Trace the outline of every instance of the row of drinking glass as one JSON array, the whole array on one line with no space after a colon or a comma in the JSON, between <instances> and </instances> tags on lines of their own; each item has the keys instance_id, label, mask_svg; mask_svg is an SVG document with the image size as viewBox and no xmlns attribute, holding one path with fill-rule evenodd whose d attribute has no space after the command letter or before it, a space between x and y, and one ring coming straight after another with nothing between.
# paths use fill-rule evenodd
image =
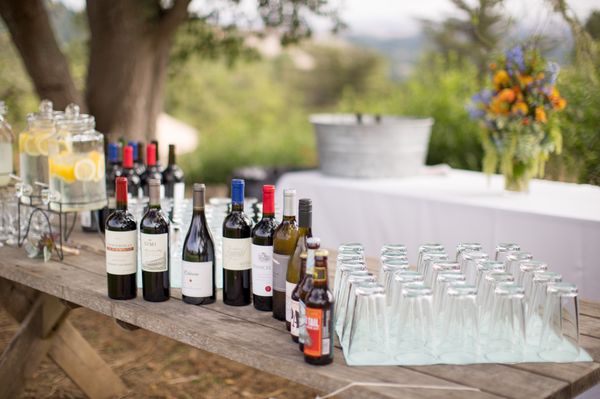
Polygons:
<instances>
[{"instance_id":1,"label":"row of drinking glass","mask_svg":"<svg viewBox=\"0 0 600 399\"><path fill-rule=\"evenodd\" d=\"M400 245L385 245L381 251L379 278L366 270L364 251L360 244L344 244L339 248L334 286L335 310L335 329L348 358L355 363L378 364L396 361L403 364L498 362L511 362L543 360L560 361L574 360L579 356L578 305L576 285L564 282L559 274L549 271L546 263L532 259L532 254L521 251L517 244L499 244L492 261L482 250L481 244L467 243L458 245L455 258L451 260L441 244L425 244L420 247L415 271L409 268L406 246Z\"/></svg>"}]
</instances>

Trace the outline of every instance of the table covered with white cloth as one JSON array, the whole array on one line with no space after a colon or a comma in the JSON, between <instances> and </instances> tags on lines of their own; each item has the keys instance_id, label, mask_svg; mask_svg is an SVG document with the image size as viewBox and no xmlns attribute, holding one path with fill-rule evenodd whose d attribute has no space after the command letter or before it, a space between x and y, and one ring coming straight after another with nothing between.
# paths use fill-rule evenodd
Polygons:
<instances>
[{"instance_id":1,"label":"table covered with white cloth","mask_svg":"<svg viewBox=\"0 0 600 399\"><path fill-rule=\"evenodd\" d=\"M580 289L580 297L600 301L600 187L539 180L532 180L528 194L508 193L503 190L503 177L496 175L489 177L481 173L443 168L428 168L422 175L408 178L364 180L324 176L317 170L287 173L277 181L277 200L281 200L283 188L296 188L298 198L307 197L313 199L313 233L321 238L323 248L335 248L342 242L363 242L367 256L377 256L382 245L386 243L403 243L409 248L409 259L414 265L418 245L428 242L441 242L451 254L459 242L480 242L485 252L493 255L497 242L516 242L525 250L533 254L534 258L548 262L550 269L563 274L564 280L575 283Z\"/></svg>"}]
</instances>

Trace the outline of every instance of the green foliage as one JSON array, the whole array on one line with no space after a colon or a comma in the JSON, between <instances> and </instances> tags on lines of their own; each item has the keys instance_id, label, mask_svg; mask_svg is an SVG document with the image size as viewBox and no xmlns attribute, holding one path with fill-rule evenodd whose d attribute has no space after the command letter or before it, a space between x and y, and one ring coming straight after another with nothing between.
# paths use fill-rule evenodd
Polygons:
<instances>
[{"instance_id":1,"label":"green foliage","mask_svg":"<svg viewBox=\"0 0 600 399\"><path fill-rule=\"evenodd\" d=\"M452 55L448 59L440 55L431 54L423 58L407 81L395 84L387 82L374 89L369 93L362 94L351 90L345 92L339 107L341 111L404 115L410 116L433 117L435 121L432 132L427 160L428 164L446 163L455 168L481 170L482 149L479 140L479 126L471 121L465 107L473 92L479 89L477 81L477 69L473 64L459 61Z\"/></svg>"},{"instance_id":2,"label":"green foliage","mask_svg":"<svg viewBox=\"0 0 600 399\"><path fill-rule=\"evenodd\" d=\"M586 21L585 26L585 30L589 33L592 38L596 40L600 40L600 10L594 10L590 15Z\"/></svg>"},{"instance_id":3,"label":"green foliage","mask_svg":"<svg viewBox=\"0 0 600 399\"><path fill-rule=\"evenodd\" d=\"M180 162L186 171L189 181L225 182L236 167L251 165L314 165L316 161L313 132L308 122L308 113L302 106L301 97L294 95L274 73L273 64L267 61L248 63L241 62L230 68L222 62L205 62L193 58L167 83L166 109L168 113L189 123L199 130L199 148L192 153L182 156Z\"/></svg>"}]
</instances>

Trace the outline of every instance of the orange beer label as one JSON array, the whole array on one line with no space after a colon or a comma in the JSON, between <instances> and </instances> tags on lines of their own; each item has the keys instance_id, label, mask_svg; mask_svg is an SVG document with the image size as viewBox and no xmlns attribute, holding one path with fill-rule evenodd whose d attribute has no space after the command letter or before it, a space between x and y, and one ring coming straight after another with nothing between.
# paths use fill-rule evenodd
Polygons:
<instances>
[{"instance_id":1,"label":"orange beer label","mask_svg":"<svg viewBox=\"0 0 600 399\"><path fill-rule=\"evenodd\" d=\"M320 357L322 354L322 340L323 318L323 309L310 308L306 307L306 327L307 337L304 347L304 354L314 357Z\"/></svg>"}]
</instances>

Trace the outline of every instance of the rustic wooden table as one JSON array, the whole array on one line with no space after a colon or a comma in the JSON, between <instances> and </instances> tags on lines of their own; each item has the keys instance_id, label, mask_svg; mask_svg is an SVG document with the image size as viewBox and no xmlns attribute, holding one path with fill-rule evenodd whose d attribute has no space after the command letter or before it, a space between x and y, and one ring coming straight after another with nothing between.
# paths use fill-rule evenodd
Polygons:
<instances>
[{"instance_id":1,"label":"rustic wooden table","mask_svg":"<svg viewBox=\"0 0 600 399\"><path fill-rule=\"evenodd\" d=\"M0 248L0 302L22 326L0 358L0 398L17 397L27 379L46 355L50 356L89 397L96 398L122 396L128 389L67 320L71 307L82 306L109 316L133 326L145 329L227 358L317 389L326 394L353 382L393 383L475 388L471 391L463 391L357 386L343 392L340 397L467 398L554 398L573 397L600 382L600 304L581 301L581 343L594 358L595 362L563 364L544 363L511 365L489 364L464 366L378 367L347 367L339 347L335 349L335 363L325 367L310 366L306 363L281 322L272 318L270 313L257 311L252 307L229 307L220 302L202 307L187 305L179 300L179 290L173 290L174 299L163 303L151 303L143 301L140 294L136 300L114 301L107 298L103 244L97 235L74 234L73 240L82 244L79 256L66 256L64 262L33 260L26 257L23 249L7 247Z\"/></svg>"}]
</instances>

